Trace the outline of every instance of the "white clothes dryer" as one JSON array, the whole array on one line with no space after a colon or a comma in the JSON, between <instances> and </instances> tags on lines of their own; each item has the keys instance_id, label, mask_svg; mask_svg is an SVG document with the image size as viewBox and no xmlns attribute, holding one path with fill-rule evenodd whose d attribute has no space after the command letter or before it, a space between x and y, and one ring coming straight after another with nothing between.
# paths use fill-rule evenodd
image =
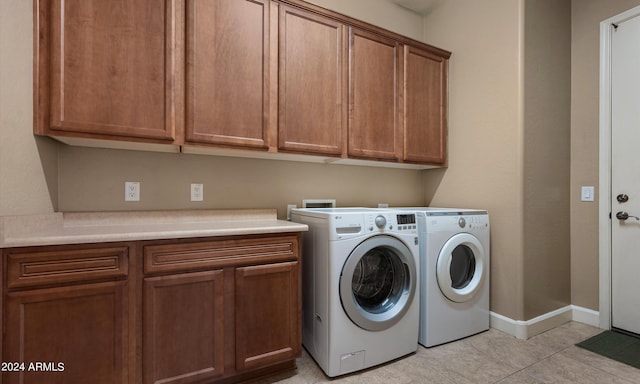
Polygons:
<instances>
[{"instance_id":1,"label":"white clothes dryer","mask_svg":"<svg viewBox=\"0 0 640 384\"><path fill-rule=\"evenodd\" d=\"M490 228L488 211L477 210L442 208L422 208L416 211L420 238L421 270L421 301L419 343L427 347L438 345L476 334L489 329L490 317L489 301L490 285Z\"/></svg>"},{"instance_id":2,"label":"white clothes dryer","mask_svg":"<svg viewBox=\"0 0 640 384\"><path fill-rule=\"evenodd\" d=\"M419 242L415 212L387 210L383 212L370 208L319 208L315 209L292 209L291 220L309 225L309 231L303 234L302 271L303 344L309 353L328 376L334 377L378 365L414 352L418 345L419 315Z\"/></svg>"}]
</instances>

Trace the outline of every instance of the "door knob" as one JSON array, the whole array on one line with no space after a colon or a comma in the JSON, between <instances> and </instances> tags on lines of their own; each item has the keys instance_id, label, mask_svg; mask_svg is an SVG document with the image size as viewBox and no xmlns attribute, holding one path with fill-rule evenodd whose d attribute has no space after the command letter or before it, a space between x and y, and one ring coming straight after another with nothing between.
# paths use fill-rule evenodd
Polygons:
<instances>
[{"instance_id":1,"label":"door knob","mask_svg":"<svg viewBox=\"0 0 640 384\"><path fill-rule=\"evenodd\" d=\"M623 203L628 201L629 199L628 195L624 194L618 194L616 198L618 202Z\"/></svg>"},{"instance_id":2,"label":"door knob","mask_svg":"<svg viewBox=\"0 0 640 384\"><path fill-rule=\"evenodd\" d=\"M622 211L620 211L616 213L616 218L620 220L624 221L631 217L631 218L635 218L636 220L640 221L640 217L631 215L627 214L629 213Z\"/></svg>"}]
</instances>

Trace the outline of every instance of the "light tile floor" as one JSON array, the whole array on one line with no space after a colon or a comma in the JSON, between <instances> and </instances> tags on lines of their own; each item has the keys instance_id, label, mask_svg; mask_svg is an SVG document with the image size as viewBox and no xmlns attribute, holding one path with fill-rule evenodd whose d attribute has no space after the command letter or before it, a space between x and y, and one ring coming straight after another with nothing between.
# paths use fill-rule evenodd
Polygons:
<instances>
[{"instance_id":1,"label":"light tile floor","mask_svg":"<svg viewBox=\"0 0 640 384\"><path fill-rule=\"evenodd\" d=\"M305 350L297 363L297 371L269 378L258 383L265 384L280 383L287 384L336 383L355 384L359 383L378 384L441 383L445 384L492 383L507 384L562 383L599 384L614 383L625 384L640 383L640 370L603 357L575 346L575 344L601 332L598 328L575 322L571 322L526 340L520 340L494 329L462 340L431 348L419 347L416 353L384 365L361 372L333 379L328 379Z\"/></svg>"}]
</instances>

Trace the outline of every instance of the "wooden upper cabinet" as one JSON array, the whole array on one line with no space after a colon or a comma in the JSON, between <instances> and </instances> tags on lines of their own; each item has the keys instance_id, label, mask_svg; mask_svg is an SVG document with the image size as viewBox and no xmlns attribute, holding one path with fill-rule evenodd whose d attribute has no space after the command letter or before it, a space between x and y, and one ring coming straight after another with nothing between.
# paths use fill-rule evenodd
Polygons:
<instances>
[{"instance_id":1,"label":"wooden upper cabinet","mask_svg":"<svg viewBox=\"0 0 640 384\"><path fill-rule=\"evenodd\" d=\"M404 55L404 161L446 165L446 106L447 84L447 57L439 56L409 45L406 45Z\"/></svg>"},{"instance_id":2,"label":"wooden upper cabinet","mask_svg":"<svg viewBox=\"0 0 640 384\"><path fill-rule=\"evenodd\" d=\"M345 147L346 121L346 69L347 45L344 25L336 20L287 6L281 5L279 15L279 124L278 133L279 149L333 155L341 155Z\"/></svg>"},{"instance_id":3,"label":"wooden upper cabinet","mask_svg":"<svg viewBox=\"0 0 640 384\"><path fill-rule=\"evenodd\" d=\"M176 75L180 70L176 50L180 36L177 26L174 0L150 0L142 1L120 0L36 0L35 98L36 118L35 132L40 134L167 142L174 141L180 123L179 110L180 101L176 99Z\"/></svg>"},{"instance_id":4,"label":"wooden upper cabinet","mask_svg":"<svg viewBox=\"0 0 640 384\"><path fill-rule=\"evenodd\" d=\"M349 108L348 151L350 156L376 159L397 160L401 158L402 142L399 129L398 100L400 91L399 82L401 71L401 45L395 40L354 28L350 28Z\"/></svg>"},{"instance_id":5,"label":"wooden upper cabinet","mask_svg":"<svg viewBox=\"0 0 640 384\"><path fill-rule=\"evenodd\" d=\"M186 93L187 107L186 142L257 148L268 147L269 123L269 32L270 0L188 0L186 6L186 35L187 72Z\"/></svg>"},{"instance_id":6,"label":"wooden upper cabinet","mask_svg":"<svg viewBox=\"0 0 640 384\"><path fill-rule=\"evenodd\" d=\"M446 165L446 113L448 52L300 0L35 0L34 103L35 118L34 133L62 138L102 139L165 144L175 150L179 146L219 147L413 164Z\"/></svg>"}]
</instances>

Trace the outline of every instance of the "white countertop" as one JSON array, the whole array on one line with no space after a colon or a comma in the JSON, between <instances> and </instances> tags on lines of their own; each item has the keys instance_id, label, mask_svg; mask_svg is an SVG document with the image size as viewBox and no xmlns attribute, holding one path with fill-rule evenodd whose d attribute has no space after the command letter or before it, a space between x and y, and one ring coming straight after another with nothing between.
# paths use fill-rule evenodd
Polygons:
<instances>
[{"instance_id":1,"label":"white countertop","mask_svg":"<svg viewBox=\"0 0 640 384\"><path fill-rule=\"evenodd\" d=\"M277 219L276 209L239 209L237 210L200 210L154 211L102 212L85 212L55 213L39 215L11 216L0 217L0 248L69 244L184 238L279 233L308 231L307 225Z\"/></svg>"}]
</instances>

